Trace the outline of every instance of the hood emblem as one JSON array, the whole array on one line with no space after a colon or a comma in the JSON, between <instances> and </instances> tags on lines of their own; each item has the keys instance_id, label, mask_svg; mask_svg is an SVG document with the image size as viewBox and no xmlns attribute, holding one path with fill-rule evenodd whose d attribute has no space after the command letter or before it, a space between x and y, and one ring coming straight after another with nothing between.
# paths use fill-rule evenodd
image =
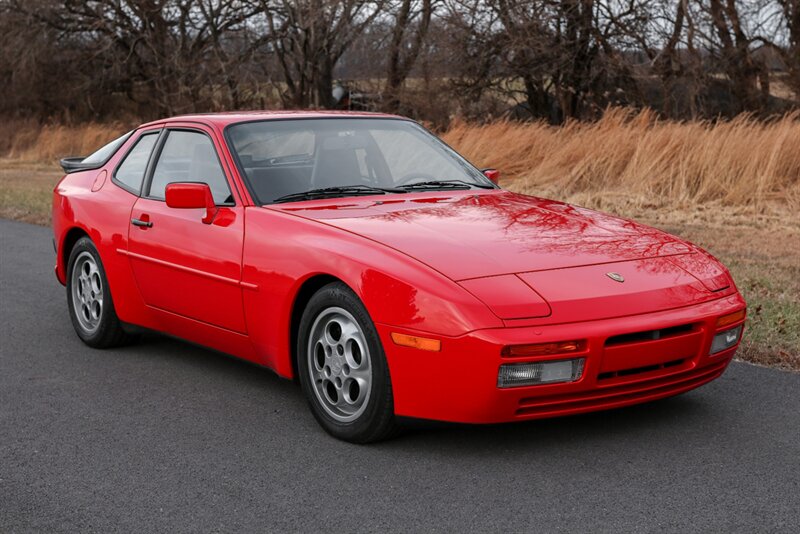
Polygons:
<instances>
[{"instance_id":1,"label":"hood emblem","mask_svg":"<svg viewBox=\"0 0 800 534\"><path fill-rule=\"evenodd\" d=\"M624 282L624 277L620 274L616 272L610 272L606 273L606 277L607 276L613 280L620 283Z\"/></svg>"}]
</instances>

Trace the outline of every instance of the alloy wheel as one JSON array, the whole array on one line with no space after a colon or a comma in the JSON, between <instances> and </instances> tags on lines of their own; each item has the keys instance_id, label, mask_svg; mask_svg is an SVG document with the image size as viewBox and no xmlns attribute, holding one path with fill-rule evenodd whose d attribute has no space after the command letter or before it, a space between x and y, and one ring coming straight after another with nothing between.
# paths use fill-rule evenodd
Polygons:
<instances>
[{"instance_id":1,"label":"alloy wheel","mask_svg":"<svg viewBox=\"0 0 800 534\"><path fill-rule=\"evenodd\" d=\"M73 307L80 326L89 334L95 332L98 328L102 319L104 290L102 279L98 265L93 255L85 251L79 254L75 261L72 271L71 287Z\"/></svg>"},{"instance_id":2,"label":"alloy wheel","mask_svg":"<svg viewBox=\"0 0 800 534\"><path fill-rule=\"evenodd\" d=\"M359 417L366 409L372 388L372 372L370 355L363 330L351 313L339 307L331 307L322 311L315 320L310 330L307 356L310 376L316 398L327 414L339 422L350 422Z\"/></svg>"}]
</instances>

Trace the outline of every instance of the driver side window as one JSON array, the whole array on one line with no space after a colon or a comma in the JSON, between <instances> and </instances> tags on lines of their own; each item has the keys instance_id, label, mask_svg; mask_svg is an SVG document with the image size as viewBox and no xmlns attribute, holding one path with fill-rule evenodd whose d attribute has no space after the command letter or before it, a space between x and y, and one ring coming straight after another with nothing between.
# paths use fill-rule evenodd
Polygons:
<instances>
[{"instance_id":1,"label":"driver side window","mask_svg":"<svg viewBox=\"0 0 800 534\"><path fill-rule=\"evenodd\" d=\"M172 130L165 141L153 173L148 196L154 199L165 200L165 189L167 184L175 182L195 182L209 184L216 205L231 204L233 200L227 180L221 166L215 149L209 137L203 133L183 130Z\"/></svg>"}]
</instances>

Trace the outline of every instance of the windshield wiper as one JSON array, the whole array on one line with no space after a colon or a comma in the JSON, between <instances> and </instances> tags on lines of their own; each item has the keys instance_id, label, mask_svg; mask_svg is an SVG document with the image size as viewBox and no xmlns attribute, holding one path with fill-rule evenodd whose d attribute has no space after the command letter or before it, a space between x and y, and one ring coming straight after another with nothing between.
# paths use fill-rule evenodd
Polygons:
<instances>
[{"instance_id":1,"label":"windshield wiper","mask_svg":"<svg viewBox=\"0 0 800 534\"><path fill-rule=\"evenodd\" d=\"M282 196L272 201L272 203L279 203L327 198L331 198L351 196L357 196L392 193L406 193L407 191L400 188L385 188L362 185L349 185L347 186L341 186L313 189L308 191L290 194Z\"/></svg>"},{"instance_id":2,"label":"windshield wiper","mask_svg":"<svg viewBox=\"0 0 800 534\"><path fill-rule=\"evenodd\" d=\"M478 188L493 189L493 186L486 184L475 183L458 180L444 180L440 181L428 181L418 182L406 185L398 186L401 189L408 191L420 189L445 189L460 190L469 189L473 186Z\"/></svg>"}]
</instances>

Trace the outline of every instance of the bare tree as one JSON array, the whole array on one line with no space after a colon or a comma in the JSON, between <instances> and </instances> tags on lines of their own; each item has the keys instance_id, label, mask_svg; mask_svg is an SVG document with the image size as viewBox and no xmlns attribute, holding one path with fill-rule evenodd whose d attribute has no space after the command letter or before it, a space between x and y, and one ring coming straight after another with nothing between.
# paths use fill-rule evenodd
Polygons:
<instances>
[{"instance_id":1,"label":"bare tree","mask_svg":"<svg viewBox=\"0 0 800 534\"><path fill-rule=\"evenodd\" d=\"M795 93L800 98L800 0L775 0L774 2L768 1L760 14L763 21L760 30L753 39L780 56L787 69L789 76L789 84Z\"/></svg>"},{"instance_id":2,"label":"bare tree","mask_svg":"<svg viewBox=\"0 0 800 534\"><path fill-rule=\"evenodd\" d=\"M225 52L222 39L233 32L243 30L245 22L256 13L242 2L234 0L101 0L88 1L68 0L61 2L24 2L15 0L15 9L27 13L48 28L73 38L84 46L87 55L100 59L107 69L114 71L115 77L131 100L142 103L141 114L170 114L208 108L213 104L213 95L220 71L233 102L237 101L228 73L239 58L233 58Z\"/></svg>"},{"instance_id":3,"label":"bare tree","mask_svg":"<svg viewBox=\"0 0 800 534\"><path fill-rule=\"evenodd\" d=\"M334 68L341 57L359 35L368 27L381 11L382 0L259 0L258 4L266 20L267 29L262 39L268 46L268 51L275 54L285 82L284 104L294 107L305 107L310 105L326 108L333 107L332 91Z\"/></svg>"},{"instance_id":4,"label":"bare tree","mask_svg":"<svg viewBox=\"0 0 800 534\"><path fill-rule=\"evenodd\" d=\"M777 47L781 52L789 70L791 77L791 84L796 95L800 98L800 0L778 0L778 4L783 18L783 24L787 34L786 45Z\"/></svg>"},{"instance_id":5,"label":"bare tree","mask_svg":"<svg viewBox=\"0 0 800 534\"><path fill-rule=\"evenodd\" d=\"M640 100L629 54L623 53L632 47L635 40L631 36L644 30L648 18L641 15L647 3L642 0L629 0L614 2L601 2L593 0L487 0L470 19L463 16L464 2L450 3L454 19L465 21L461 26L471 32L471 40L482 44L475 57L481 61L463 63L467 67L483 66L482 79L470 76L477 83L502 91L511 96L521 92L527 110L535 117L543 117L557 123L569 118L584 118L598 115L610 103L632 104Z\"/></svg>"},{"instance_id":6,"label":"bare tree","mask_svg":"<svg viewBox=\"0 0 800 534\"><path fill-rule=\"evenodd\" d=\"M469 0L446 0L446 9L442 18L443 31L448 33L449 38L444 47L447 63L452 66L451 84L455 93L461 96L461 100L474 101L480 100L484 93L493 87L496 78L504 75L505 67L500 59L502 53L496 28L497 20L496 14L483 2L473 2Z\"/></svg>"},{"instance_id":7,"label":"bare tree","mask_svg":"<svg viewBox=\"0 0 800 534\"><path fill-rule=\"evenodd\" d=\"M796 105L800 94L800 0L0 0L0 77L4 98L0 100L1 115L87 119L121 115L145 118L186 112L253 107L332 107L333 78L346 73L355 87L382 93L385 108L444 125L454 114L483 121L504 113L517 117L541 118L554 122L596 118L610 105L649 106L672 118L731 116L741 111L769 114ZM420 76L421 84L408 84L410 76Z\"/></svg>"},{"instance_id":8,"label":"bare tree","mask_svg":"<svg viewBox=\"0 0 800 534\"><path fill-rule=\"evenodd\" d=\"M768 103L769 93L769 75L762 63L755 62L752 52L752 40L746 33L741 19L738 6L734 0L709 0L707 8L710 18L712 27L718 39L719 47L715 51L722 67L730 80L732 91L743 111L756 111L765 109ZM759 81L761 86L759 91Z\"/></svg>"},{"instance_id":9,"label":"bare tree","mask_svg":"<svg viewBox=\"0 0 800 534\"><path fill-rule=\"evenodd\" d=\"M386 78L387 108L395 112L399 110L401 88L412 69L420 53L426 38L434 11L438 2L434 0L400 0L393 14L391 38L388 51L388 62Z\"/></svg>"}]
</instances>

